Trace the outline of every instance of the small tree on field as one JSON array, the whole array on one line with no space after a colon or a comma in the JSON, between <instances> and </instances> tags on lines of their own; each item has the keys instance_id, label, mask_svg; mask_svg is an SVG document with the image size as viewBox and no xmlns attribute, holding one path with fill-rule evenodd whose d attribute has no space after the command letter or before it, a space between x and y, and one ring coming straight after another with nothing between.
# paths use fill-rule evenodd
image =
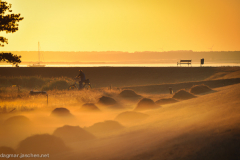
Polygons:
<instances>
[{"instance_id":1,"label":"small tree on field","mask_svg":"<svg viewBox=\"0 0 240 160\"><path fill-rule=\"evenodd\" d=\"M5 33L13 33L17 31L18 29L18 22L24 19L22 18L24 17L20 17L20 14L6 14L6 12L12 12L11 8L11 4L9 4L6 2L1 2L1 0L0 1L0 32L5 31L7 32ZM18 66L18 63L21 63L21 59L20 61L21 56L14 55L11 53L2 53L4 52L0 53L0 61L5 61L9 63L11 63L17 66ZM5 42L7 45L8 43L8 39L4 37L0 36L0 47L4 47Z\"/></svg>"}]
</instances>

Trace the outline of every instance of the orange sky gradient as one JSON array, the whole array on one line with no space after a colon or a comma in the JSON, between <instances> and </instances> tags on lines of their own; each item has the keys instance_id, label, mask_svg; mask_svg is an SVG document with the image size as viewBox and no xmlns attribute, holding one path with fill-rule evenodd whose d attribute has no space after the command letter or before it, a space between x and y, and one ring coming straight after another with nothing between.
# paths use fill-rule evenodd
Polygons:
<instances>
[{"instance_id":1,"label":"orange sky gradient","mask_svg":"<svg viewBox=\"0 0 240 160\"><path fill-rule=\"evenodd\" d=\"M1 31L1 35L9 39L9 44L1 48L2 51L34 51L38 50L38 41L40 42L42 51L126 51L130 52L139 51L159 51L182 50L207 51L211 50L216 51L231 51L240 50L240 0L234 0L144 0L67 0L7 0L12 6L13 13L20 13L25 19L19 23L19 31L7 34Z\"/></svg>"}]
</instances>

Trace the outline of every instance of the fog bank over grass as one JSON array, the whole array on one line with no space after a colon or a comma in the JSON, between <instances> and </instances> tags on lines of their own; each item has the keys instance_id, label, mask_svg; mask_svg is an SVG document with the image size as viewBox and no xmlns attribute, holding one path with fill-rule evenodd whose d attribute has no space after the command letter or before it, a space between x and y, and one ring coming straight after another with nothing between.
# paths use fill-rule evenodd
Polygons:
<instances>
[{"instance_id":1,"label":"fog bank over grass","mask_svg":"<svg viewBox=\"0 0 240 160\"><path fill-rule=\"evenodd\" d=\"M42 86L36 86L36 90L41 90L44 85L57 84L64 86L62 81L71 83L70 79L63 77L59 78L39 77L31 78L33 77L9 77L9 80L21 81L23 85L18 93L18 88L3 84L0 89L0 149L5 152L10 151L14 153L22 153L33 152L46 154L50 153L50 159L61 159L65 160L72 159L85 159L89 160L98 159L127 159L131 160L148 159L165 159L169 160L180 159L192 160L213 159L238 159L240 156L240 122L240 111L239 104L240 90L239 69L231 68L224 69L224 74L220 74L223 70L215 68L218 71L210 73L208 72L203 76L211 78L205 81L196 81L192 82L190 77L185 77L185 74L191 74L196 71L192 68L180 77L186 81L176 80L178 82L172 84L160 82L154 85L149 85L150 81L145 81L145 85L139 85L129 86L131 92L124 93L125 88L122 82L117 81L120 87L112 86L102 87L98 87L88 90L71 90L56 88L51 89L47 91L47 95L29 95L30 85L34 85L34 81L44 82ZM201 86L202 83L206 83L210 90L200 94L190 94L190 89L197 84ZM180 93L181 89L185 89L184 93L192 95L191 98L181 98L175 99L173 94L168 93L170 84L174 93ZM109 97L104 100L113 103L108 104L99 103L102 97ZM137 69L134 75L139 79L143 76L139 74ZM119 75L122 76L126 73L116 72L115 76ZM106 83L111 83L110 79L105 79ZM8 77L1 77L3 82ZM181 76L176 74L171 77ZM163 72L167 73L168 68ZM171 72L167 74L171 76Z\"/></svg>"}]
</instances>

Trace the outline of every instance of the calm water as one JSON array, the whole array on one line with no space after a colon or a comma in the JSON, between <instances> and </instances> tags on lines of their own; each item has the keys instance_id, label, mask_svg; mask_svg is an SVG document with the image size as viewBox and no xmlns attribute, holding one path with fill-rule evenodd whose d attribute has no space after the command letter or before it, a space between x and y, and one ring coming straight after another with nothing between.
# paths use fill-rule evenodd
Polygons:
<instances>
[{"instance_id":1,"label":"calm water","mask_svg":"<svg viewBox=\"0 0 240 160\"><path fill-rule=\"evenodd\" d=\"M177 67L177 65L176 63L172 64L174 63L155 63L151 64L46 64L46 67ZM207 63L202 66L204 67L220 67L227 66L231 67L235 66L240 67L240 63ZM14 67L10 64L0 64L0 67ZM191 65L189 66L196 67L200 67L200 65L199 63L195 64L194 63ZM20 64L19 67L27 67L27 64ZM188 65L184 64L186 65L181 65L181 67L188 67Z\"/></svg>"}]
</instances>

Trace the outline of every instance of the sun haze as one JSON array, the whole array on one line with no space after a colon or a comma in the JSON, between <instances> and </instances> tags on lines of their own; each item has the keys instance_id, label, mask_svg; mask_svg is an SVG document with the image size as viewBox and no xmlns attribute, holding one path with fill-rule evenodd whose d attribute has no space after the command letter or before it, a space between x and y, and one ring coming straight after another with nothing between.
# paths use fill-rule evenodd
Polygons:
<instances>
[{"instance_id":1,"label":"sun haze","mask_svg":"<svg viewBox=\"0 0 240 160\"><path fill-rule=\"evenodd\" d=\"M229 51L240 50L239 40L240 34L240 10L238 9L240 5L240 1L236 0L203 0L199 1L185 0L181 1L171 0L151 0L147 1L143 0L104 0L100 1L94 0L89 0L85 1L81 0L36 0L32 1L28 0L8 0L7 2L12 4L13 13L19 13L24 17L23 21L19 23L19 31L13 34L7 34L3 33L5 37L9 39L9 44L1 48L3 51L33 51L37 50L37 42L41 41L41 50L46 51L126 51L130 52L139 51L153 51L186 50L204 51L210 48L220 51Z\"/></svg>"}]
</instances>

